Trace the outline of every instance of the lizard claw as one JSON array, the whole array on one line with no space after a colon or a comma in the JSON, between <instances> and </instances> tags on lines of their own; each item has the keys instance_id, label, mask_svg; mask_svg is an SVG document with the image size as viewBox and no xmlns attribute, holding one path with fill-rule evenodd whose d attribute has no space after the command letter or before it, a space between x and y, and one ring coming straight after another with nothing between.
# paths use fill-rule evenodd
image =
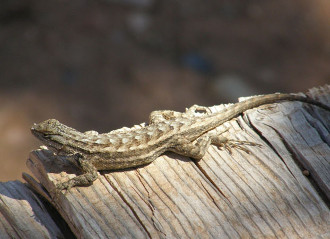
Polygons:
<instances>
[{"instance_id":1,"label":"lizard claw","mask_svg":"<svg viewBox=\"0 0 330 239\"><path fill-rule=\"evenodd\" d=\"M64 183L60 183L56 185L55 186L52 190L49 191L50 195L52 195L52 202L53 204L55 200L59 199L59 197L62 192L63 189L64 191L64 195L66 195L71 187L65 182Z\"/></svg>"},{"instance_id":2,"label":"lizard claw","mask_svg":"<svg viewBox=\"0 0 330 239\"><path fill-rule=\"evenodd\" d=\"M251 151L245 147L245 145L252 146L256 146L260 147L263 145L249 141L231 140L226 141L228 142L223 143L223 144L218 146L218 148L222 148L223 147L231 156L232 152L231 148L236 148L243 151L248 154L251 154Z\"/></svg>"}]
</instances>

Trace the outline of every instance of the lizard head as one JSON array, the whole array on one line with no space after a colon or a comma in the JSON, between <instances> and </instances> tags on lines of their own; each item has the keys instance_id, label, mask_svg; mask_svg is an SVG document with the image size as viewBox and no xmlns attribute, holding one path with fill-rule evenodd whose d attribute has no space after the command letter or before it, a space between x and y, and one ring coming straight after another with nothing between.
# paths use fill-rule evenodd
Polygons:
<instances>
[{"instance_id":1,"label":"lizard head","mask_svg":"<svg viewBox=\"0 0 330 239\"><path fill-rule=\"evenodd\" d=\"M64 145L66 145L66 139L65 135L68 130L72 128L70 128L62 124L57 120L53 119L49 119L38 124L34 124L31 129L32 134L45 144L48 147L54 150L62 150Z\"/></svg>"}]
</instances>

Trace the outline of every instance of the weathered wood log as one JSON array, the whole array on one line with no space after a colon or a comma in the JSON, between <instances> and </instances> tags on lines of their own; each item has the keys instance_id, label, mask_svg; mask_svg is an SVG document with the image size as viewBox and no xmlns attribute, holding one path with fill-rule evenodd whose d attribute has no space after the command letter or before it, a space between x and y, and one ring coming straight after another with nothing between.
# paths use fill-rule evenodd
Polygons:
<instances>
[{"instance_id":1,"label":"weathered wood log","mask_svg":"<svg viewBox=\"0 0 330 239\"><path fill-rule=\"evenodd\" d=\"M18 181L13 181L7 182L0 183L0 239L11 238L71 238L74 236L66 224L56 211L54 211L48 203L37 195L26 185Z\"/></svg>"},{"instance_id":2,"label":"weathered wood log","mask_svg":"<svg viewBox=\"0 0 330 239\"><path fill-rule=\"evenodd\" d=\"M266 105L246 112L236 119L226 123L217 129L220 133L227 128L226 137L235 140L243 140L258 143L260 147L244 145L250 152L234 148L229 151L211 146L203 159L198 162L172 153L164 155L145 167L123 171L111 172L100 172L99 178L92 186L71 188L66 194L60 193L55 197L53 185L79 174L79 170L62 157L58 157L46 149L33 150L27 163L34 176L39 180L40 184L25 174L24 177L34 189L46 198L55 207L78 238L248 238L329 238L330 214L327 205L329 201L330 149L329 145L330 113L316 107L296 102L282 102L276 104ZM307 95L330 105L330 86L311 89ZM215 112L226 106L216 106L209 108Z\"/></svg>"}]
</instances>

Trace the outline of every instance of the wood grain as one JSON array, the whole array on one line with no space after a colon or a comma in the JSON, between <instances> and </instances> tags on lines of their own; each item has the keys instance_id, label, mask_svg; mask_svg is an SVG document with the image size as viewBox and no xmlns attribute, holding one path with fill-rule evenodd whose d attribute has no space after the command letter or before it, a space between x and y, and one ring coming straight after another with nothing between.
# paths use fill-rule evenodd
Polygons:
<instances>
[{"instance_id":1,"label":"wood grain","mask_svg":"<svg viewBox=\"0 0 330 239\"><path fill-rule=\"evenodd\" d=\"M72 188L67 194L61 194L55 199L53 192L54 184L79 174L79 170L70 165L64 158L54 156L50 151L43 149L32 152L27 163L33 174L47 190L30 180L31 185L52 203L70 227L77 238L251 238L329 238L330 214L327 205L329 194L329 113L304 104L293 102L284 102L264 106L247 112L242 116L218 128L219 133L229 129L224 135L231 139L251 141L263 146L245 146L250 152L249 154L239 149L232 149L231 152L211 146L203 159L198 162L172 153L161 156L151 164L137 169L113 172L102 172L92 186ZM309 95L329 105L330 86L310 90ZM219 111L223 106L211 107L211 111ZM301 171L308 170L311 176L307 177Z\"/></svg>"},{"instance_id":2,"label":"wood grain","mask_svg":"<svg viewBox=\"0 0 330 239\"><path fill-rule=\"evenodd\" d=\"M50 210L49 205L42 200L24 184L18 181L0 183L0 238L4 239L7 238L72 238L73 235L68 228L66 224L61 223L61 218L55 213Z\"/></svg>"}]
</instances>

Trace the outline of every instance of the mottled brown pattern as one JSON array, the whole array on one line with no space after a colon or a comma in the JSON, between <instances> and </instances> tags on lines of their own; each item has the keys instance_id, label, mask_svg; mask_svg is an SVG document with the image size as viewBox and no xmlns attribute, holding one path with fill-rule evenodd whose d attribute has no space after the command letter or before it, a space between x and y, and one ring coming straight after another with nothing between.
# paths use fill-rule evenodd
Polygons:
<instances>
[{"instance_id":1,"label":"mottled brown pattern","mask_svg":"<svg viewBox=\"0 0 330 239\"><path fill-rule=\"evenodd\" d=\"M79 185L90 185L97 177L97 170L105 170L124 169L144 165L151 162L166 151L170 151L196 159L201 159L205 153L210 144L221 145L225 144L228 140L222 136L216 135L210 131L237 116L247 110L262 105L272 103L283 100L298 101L304 102L318 106L326 110L330 111L330 107L319 102L302 96L290 94L271 94L256 97L231 105L219 113L211 114L206 107L194 105L183 113L171 111L153 111L150 116L149 125L118 129L104 134L99 134L95 131L90 131L82 133L61 123L54 119L50 119L35 125L31 128L32 133L53 151L71 155L82 169L84 174L76 177L58 185L57 189L68 189L71 187ZM195 115L197 109L206 112L201 115Z\"/></svg>"}]
</instances>

